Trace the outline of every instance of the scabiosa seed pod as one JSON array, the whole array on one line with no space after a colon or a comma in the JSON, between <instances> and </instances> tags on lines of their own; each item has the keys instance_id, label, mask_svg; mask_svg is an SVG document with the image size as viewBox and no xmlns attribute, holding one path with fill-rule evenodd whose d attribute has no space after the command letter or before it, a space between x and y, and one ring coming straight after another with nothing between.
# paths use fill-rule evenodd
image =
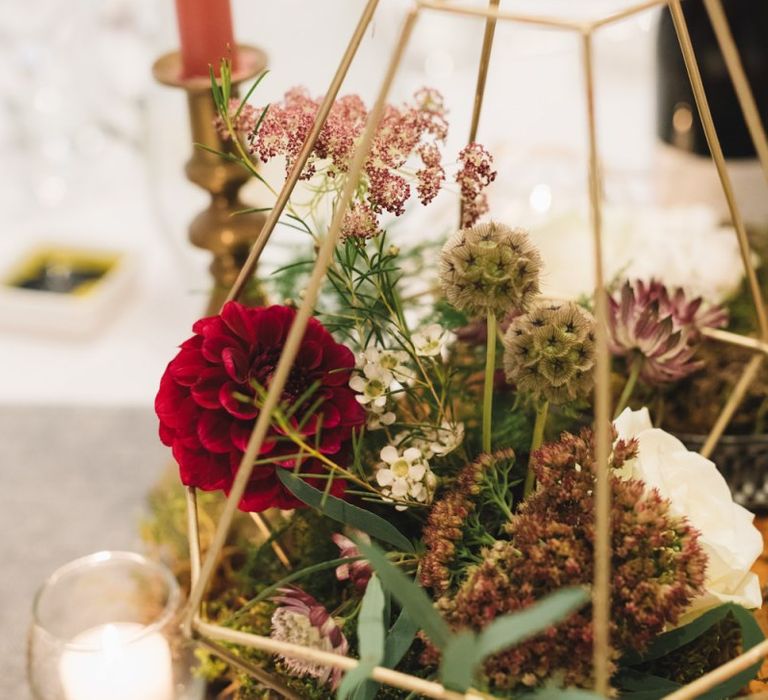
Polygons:
<instances>
[{"instance_id":1,"label":"scabiosa seed pod","mask_svg":"<svg viewBox=\"0 0 768 700\"><path fill-rule=\"evenodd\" d=\"M586 397L593 387L593 370L595 362L595 320L590 313L572 302L554 304L544 304L513 320L504 337L504 364L507 380L516 385L520 392L530 395L535 401L546 400L558 405Z\"/></svg>"},{"instance_id":2,"label":"scabiosa seed pod","mask_svg":"<svg viewBox=\"0 0 768 700\"><path fill-rule=\"evenodd\" d=\"M271 599L280 606L273 612L271 638L280 641L344 655L348 654L348 643L342 631L328 611L315 598L298 588L291 586L279 589L280 595ZM342 674L341 669L336 669L289 656L280 656L281 660L288 672L299 677L309 676L317 679L320 685L330 684L334 690L338 685Z\"/></svg>"},{"instance_id":3,"label":"scabiosa seed pod","mask_svg":"<svg viewBox=\"0 0 768 700\"><path fill-rule=\"evenodd\" d=\"M524 230L511 228L502 224L491 222L458 231L444 246L441 253L440 270L441 283L448 301L458 309L476 315L485 314L490 311L499 316L512 309L527 310L540 291L539 276L543 261Z\"/></svg>"}]
</instances>

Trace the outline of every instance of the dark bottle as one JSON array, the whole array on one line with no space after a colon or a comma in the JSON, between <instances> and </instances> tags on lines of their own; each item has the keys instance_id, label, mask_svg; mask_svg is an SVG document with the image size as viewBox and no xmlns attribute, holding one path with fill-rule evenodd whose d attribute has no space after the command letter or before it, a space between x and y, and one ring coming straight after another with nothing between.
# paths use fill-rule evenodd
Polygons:
<instances>
[{"instance_id":1,"label":"dark bottle","mask_svg":"<svg viewBox=\"0 0 768 700\"><path fill-rule=\"evenodd\" d=\"M682 4L713 117L726 158L733 159L755 158L756 154L722 55L705 7L702 0L684 0ZM708 155L709 151L696 108L694 98L669 10L665 9L662 14L658 32L657 54L658 62L658 80L657 127L659 137L667 143L700 155ZM764 123L768 126L768 0L722 0L747 76Z\"/></svg>"}]
</instances>

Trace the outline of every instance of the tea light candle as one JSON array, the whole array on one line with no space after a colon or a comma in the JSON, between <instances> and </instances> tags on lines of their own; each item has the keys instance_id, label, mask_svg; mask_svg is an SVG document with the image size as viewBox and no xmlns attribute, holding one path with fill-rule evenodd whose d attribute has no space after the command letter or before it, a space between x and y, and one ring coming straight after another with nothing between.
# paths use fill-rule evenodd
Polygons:
<instances>
[{"instance_id":1,"label":"tea light candle","mask_svg":"<svg viewBox=\"0 0 768 700\"><path fill-rule=\"evenodd\" d=\"M173 681L171 652L167 640L158 632L145 632L146 627L137 623L116 622L87 629L72 639L62 654L59 663L59 673L66 700L173 700Z\"/></svg>"}]
</instances>

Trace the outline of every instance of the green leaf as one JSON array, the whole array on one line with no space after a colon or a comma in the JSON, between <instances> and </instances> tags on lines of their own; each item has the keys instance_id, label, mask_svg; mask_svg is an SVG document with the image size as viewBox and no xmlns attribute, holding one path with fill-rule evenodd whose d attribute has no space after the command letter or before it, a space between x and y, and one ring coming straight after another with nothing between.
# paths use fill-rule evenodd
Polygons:
<instances>
[{"instance_id":1,"label":"green leaf","mask_svg":"<svg viewBox=\"0 0 768 700\"><path fill-rule=\"evenodd\" d=\"M373 669L383 661L385 650L385 631L383 618L385 605L385 595L378 578L374 574L369 581L362 602L357 628L360 652L360 662L357 667L346 673L337 691L337 700L343 700L354 691L368 679Z\"/></svg>"},{"instance_id":2,"label":"green leaf","mask_svg":"<svg viewBox=\"0 0 768 700\"><path fill-rule=\"evenodd\" d=\"M412 617L409 615L407 610L403 608L395 622L389 631L386 641L386 651L384 661L384 665L390 668L395 668L411 646L419 627Z\"/></svg>"},{"instance_id":3,"label":"green leaf","mask_svg":"<svg viewBox=\"0 0 768 700\"><path fill-rule=\"evenodd\" d=\"M477 637L474 633L464 630L452 636L442 653L440 668L440 677L444 686L449 689L464 692L472 686L477 657L476 652Z\"/></svg>"},{"instance_id":4,"label":"green leaf","mask_svg":"<svg viewBox=\"0 0 768 700\"><path fill-rule=\"evenodd\" d=\"M318 563L293 572L277 582L263 589L258 595L251 599L237 610L234 614L221 623L223 626L227 626L236 621L259 603L268 598L280 588L285 586L308 575L353 562L359 561L362 557L344 557Z\"/></svg>"},{"instance_id":5,"label":"green leaf","mask_svg":"<svg viewBox=\"0 0 768 700\"><path fill-rule=\"evenodd\" d=\"M256 80L250 87L241 101L236 111L234 116L233 121L236 120L244 106L248 101L252 95L255 90L270 71L266 68L259 76Z\"/></svg>"},{"instance_id":6,"label":"green leaf","mask_svg":"<svg viewBox=\"0 0 768 700\"><path fill-rule=\"evenodd\" d=\"M747 651L765 638L752 614L742 607L733 603L727 603L704 613L688 624L657 637L650 646L646 654L641 657L635 654L626 654L622 661L623 668L618 677L618 684L623 690L631 691L621 696L633 700L656 700L681 687L678 683L627 667L658 659L671 653L692 642L729 614L733 615L741 630L743 651ZM735 694L757 675L762 663L757 661L754 665L699 696L698 700L722 700Z\"/></svg>"},{"instance_id":7,"label":"green leaf","mask_svg":"<svg viewBox=\"0 0 768 700\"><path fill-rule=\"evenodd\" d=\"M442 650L446 647L451 636L448 626L433 606L431 599L427 596L426 592L409 578L399 569L389 562L384 552L375 545L366 543L358 539L356 543L361 553L369 562L380 578L383 585L408 613L416 624L423 630L438 649Z\"/></svg>"},{"instance_id":8,"label":"green leaf","mask_svg":"<svg viewBox=\"0 0 768 700\"><path fill-rule=\"evenodd\" d=\"M369 511L346 502L323 492L313 487L286 469L278 469L277 474L284 486L297 498L304 503L315 508L330 518L366 533L372 537L395 547L400 551L411 553L415 551L410 541L395 528L391 523Z\"/></svg>"},{"instance_id":9,"label":"green leaf","mask_svg":"<svg viewBox=\"0 0 768 700\"><path fill-rule=\"evenodd\" d=\"M589 596L585 588L566 588L549 595L525 610L500 617L495 620L478 635L475 658L478 664L488 657L535 635L562 620L588 602Z\"/></svg>"}]
</instances>

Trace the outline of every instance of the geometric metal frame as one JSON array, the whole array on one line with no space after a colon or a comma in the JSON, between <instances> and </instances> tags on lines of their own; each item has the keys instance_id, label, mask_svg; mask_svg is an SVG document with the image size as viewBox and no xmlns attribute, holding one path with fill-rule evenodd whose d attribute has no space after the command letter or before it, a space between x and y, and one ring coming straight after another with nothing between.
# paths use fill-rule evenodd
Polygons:
<instances>
[{"instance_id":1,"label":"geometric metal frame","mask_svg":"<svg viewBox=\"0 0 768 700\"><path fill-rule=\"evenodd\" d=\"M286 697L298 700L298 696L261 668L233 654L218 642L232 643L303 659L348 671L359 663L350 657L287 643L205 622L200 613L204 595L216 567L239 502L242 497L291 368L337 244L343 218L354 194L355 184L365 162L393 82L417 20L425 12L439 12L486 19L470 129L470 142L475 139L480 117L496 22L509 22L577 33L580 37L588 134L588 180L596 286L597 351L594 411L595 419L597 475L595 490L595 574L592 588L595 690L605 696L609 686L610 559L610 495L608 465L610 450L610 356L607 339L607 304L603 272L602 233L602 187L596 123L593 54L593 35L601 28L659 6L669 7L714 164L730 211L758 321L758 339L717 330L704 332L712 340L748 349L754 353L723 408L701 452L710 455L768 353L768 314L751 261L748 239L707 100L680 0L647 0L591 21L578 21L499 10L500 0L490 0L487 8L466 7L439 0L414 0L403 25L350 167L327 234L321 245L303 298L290 329L269 388L204 560L201 556L195 488L187 488L187 502L192 584L182 624L184 633L230 663L255 676L261 683ZM239 298L299 179L377 7L379 0L368 0L304 144L227 299ZM752 139L768 183L768 141L720 0L704 0ZM768 639L720 667L666 697L670 700L690 700L768 655ZM370 675L377 681L433 698L451 700L486 698L491 696L474 690L459 694L437 683L378 666Z\"/></svg>"}]
</instances>

